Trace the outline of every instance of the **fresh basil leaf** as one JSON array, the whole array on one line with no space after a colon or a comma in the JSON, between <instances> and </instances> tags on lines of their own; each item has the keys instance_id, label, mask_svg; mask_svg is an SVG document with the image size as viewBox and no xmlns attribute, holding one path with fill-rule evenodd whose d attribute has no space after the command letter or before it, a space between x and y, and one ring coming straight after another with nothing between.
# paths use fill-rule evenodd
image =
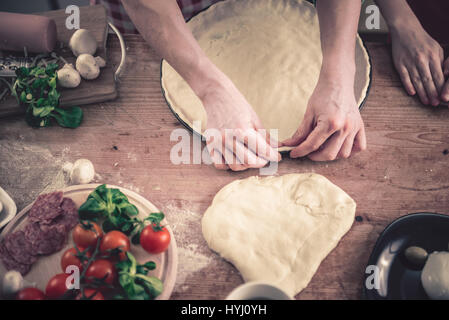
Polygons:
<instances>
[{"instance_id":1,"label":"fresh basil leaf","mask_svg":"<svg viewBox=\"0 0 449 320\"><path fill-rule=\"evenodd\" d=\"M146 287L146 288L153 299L155 298L162 293L163 289L163 284L161 280L153 276L148 276L140 275L140 274L136 276L140 280L144 280L140 282Z\"/></svg>"},{"instance_id":2,"label":"fresh basil leaf","mask_svg":"<svg viewBox=\"0 0 449 320\"><path fill-rule=\"evenodd\" d=\"M149 270L154 270L156 267L156 263L152 261L149 261L144 264L145 268L147 268Z\"/></svg>"},{"instance_id":3,"label":"fresh basil leaf","mask_svg":"<svg viewBox=\"0 0 449 320\"><path fill-rule=\"evenodd\" d=\"M83 117L83 113L81 108L77 107L72 107L68 109L55 108L53 113L50 115L55 118L59 125L63 127L72 128L76 128L81 124Z\"/></svg>"},{"instance_id":4,"label":"fresh basil leaf","mask_svg":"<svg viewBox=\"0 0 449 320\"><path fill-rule=\"evenodd\" d=\"M85 202L80 206L79 211L81 213L90 213L97 214L102 212L106 209L104 202L100 202L96 199L93 197L89 196ZM87 219L85 220L89 220L91 219Z\"/></svg>"}]
</instances>

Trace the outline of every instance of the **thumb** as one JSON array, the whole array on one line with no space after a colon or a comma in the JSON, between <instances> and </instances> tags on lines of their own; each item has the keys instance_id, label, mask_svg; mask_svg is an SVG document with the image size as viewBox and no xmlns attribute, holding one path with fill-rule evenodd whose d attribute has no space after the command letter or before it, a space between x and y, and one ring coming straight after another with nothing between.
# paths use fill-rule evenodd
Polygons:
<instances>
[{"instance_id":1,"label":"thumb","mask_svg":"<svg viewBox=\"0 0 449 320\"><path fill-rule=\"evenodd\" d=\"M296 146L303 142L312 130L313 126L313 117L309 117L306 115L301 123L299 127L292 137L285 140L281 142L281 146Z\"/></svg>"}]
</instances>

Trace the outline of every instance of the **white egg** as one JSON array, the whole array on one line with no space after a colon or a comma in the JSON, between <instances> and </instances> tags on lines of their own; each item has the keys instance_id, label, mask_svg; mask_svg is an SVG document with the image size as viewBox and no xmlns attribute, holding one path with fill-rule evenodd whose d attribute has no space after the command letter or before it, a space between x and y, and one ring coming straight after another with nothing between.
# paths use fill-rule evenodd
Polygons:
<instances>
[{"instance_id":1,"label":"white egg","mask_svg":"<svg viewBox=\"0 0 449 320\"><path fill-rule=\"evenodd\" d=\"M449 252L433 252L429 256L421 274L421 281L427 295L432 299L445 300L449 300Z\"/></svg>"},{"instance_id":2,"label":"white egg","mask_svg":"<svg viewBox=\"0 0 449 320\"><path fill-rule=\"evenodd\" d=\"M87 159L80 159L76 160L71 169L70 178L72 184L85 184L89 183L94 179L95 173L94 167L91 161Z\"/></svg>"}]
</instances>

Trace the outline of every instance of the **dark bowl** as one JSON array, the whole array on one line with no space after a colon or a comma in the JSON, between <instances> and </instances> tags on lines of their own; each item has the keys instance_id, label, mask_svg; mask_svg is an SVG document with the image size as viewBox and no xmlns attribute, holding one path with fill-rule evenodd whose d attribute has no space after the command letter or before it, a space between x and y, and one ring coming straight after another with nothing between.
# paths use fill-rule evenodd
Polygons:
<instances>
[{"instance_id":1,"label":"dark bowl","mask_svg":"<svg viewBox=\"0 0 449 320\"><path fill-rule=\"evenodd\" d=\"M435 251L448 251L449 237L449 216L435 213L416 213L401 217L390 224L380 235L370 256L367 267L372 266L368 273L365 274L363 286L364 290L364 298L371 300L416 300L429 299L424 290L421 283L421 268L411 264L404 256L404 250L410 246L416 246L424 248L429 254ZM378 288L368 288L367 281L372 286L375 282L373 280L374 268L377 268L379 279Z\"/></svg>"}]
</instances>

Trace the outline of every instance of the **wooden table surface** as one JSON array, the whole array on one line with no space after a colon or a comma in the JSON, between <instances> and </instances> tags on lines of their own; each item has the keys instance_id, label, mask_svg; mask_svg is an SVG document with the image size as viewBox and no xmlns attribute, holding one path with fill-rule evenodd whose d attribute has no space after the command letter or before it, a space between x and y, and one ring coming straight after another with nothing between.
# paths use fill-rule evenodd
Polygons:
<instances>
[{"instance_id":1,"label":"wooden table surface","mask_svg":"<svg viewBox=\"0 0 449 320\"><path fill-rule=\"evenodd\" d=\"M116 100L84 107L85 117L81 127L73 130L56 127L32 130L21 117L0 120L0 162L14 158L14 144L20 144L25 151L27 145L48 149L50 157L72 161L81 158L88 158L93 162L102 182L128 187L144 196L165 212L174 231L179 250L179 265L177 282L172 299L221 299L243 281L234 267L209 250L201 234L200 218L219 189L234 180L258 174L257 169L239 173L219 171L208 165L175 165L170 162L170 149L176 142L169 141L172 130L182 127L167 107L160 89L160 60L139 36L125 36L128 52L127 69L118 86L119 96ZM393 68L388 45L368 42L367 47L372 58L373 80L370 93L362 112L367 132L368 150L345 160L319 164L308 160L292 160L285 156L278 169L278 175L297 172L314 172L324 175L348 193L357 203L356 221L337 247L322 263L308 287L298 295L298 299L356 299L361 297L362 283L366 262L380 232L393 220L408 213L428 211L449 214L449 111L447 107L427 107L420 104L417 99L406 95ZM31 194L41 192L31 183L24 185L26 175L40 169L40 164L35 162L34 166L26 167L21 178L8 176L10 172L0 171L0 184L4 189ZM120 56L118 40L109 39L108 52L112 63L117 64ZM25 204L19 203L19 210Z\"/></svg>"}]
</instances>

